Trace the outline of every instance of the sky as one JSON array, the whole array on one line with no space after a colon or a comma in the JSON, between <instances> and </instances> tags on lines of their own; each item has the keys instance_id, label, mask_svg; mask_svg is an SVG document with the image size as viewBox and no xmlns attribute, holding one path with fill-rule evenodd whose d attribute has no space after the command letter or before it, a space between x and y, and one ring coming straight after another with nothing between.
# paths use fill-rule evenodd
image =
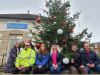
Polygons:
<instances>
[{"instance_id":1,"label":"sky","mask_svg":"<svg viewBox=\"0 0 100 75\"><path fill-rule=\"evenodd\" d=\"M75 31L77 33L81 32L83 29L88 28L88 32L92 32L93 34L91 40L90 38L91 42L100 42L100 37L99 35L100 31L99 27L100 29L100 20L99 22L100 18L100 12L99 8L100 10L99 4L100 6L100 0L71 0L71 6L70 10L71 14L73 14L78 11L79 12L81 12L80 16L76 24L77 24ZM21 14L26 13L27 13L28 10L30 10L30 13L33 14L37 14L41 13L42 15L42 10L45 9L46 9L45 6L45 0L0 0L0 14L12 14L17 13L15 14L19 13L17 14L23 13Z\"/></svg>"}]
</instances>

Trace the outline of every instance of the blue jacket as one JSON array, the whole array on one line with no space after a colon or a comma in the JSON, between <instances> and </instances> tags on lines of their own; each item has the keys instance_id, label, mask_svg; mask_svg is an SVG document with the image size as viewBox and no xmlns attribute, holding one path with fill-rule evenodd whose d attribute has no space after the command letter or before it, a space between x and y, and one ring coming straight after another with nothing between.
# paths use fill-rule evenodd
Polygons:
<instances>
[{"instance_id":1,"label":"blue jacket","mask_svg":"<svg viewBox=\"0 0 100 75\"><path fill-rule=\"evenodd\" d=\"M99 58L98 57L95 52L91 51L90 51L88 55L85 50L81 52L80 55L81 65L85 65L85 67L87 63L88 63L92 64L91 63L95 64L96 67L100 62Z\"/></svg>"},{"instance_id":2,"label":"blue jacket","mask_svg":"<svg viewBox=\"0 0 100 75\"><path fill-rule=\"evenodd\" d=\"M36 63L34 64L41 66L46 66L48 64L50 55L49 53L45 54L41 54L37 53L36 56Z\"/></svg>"}]
</instances>

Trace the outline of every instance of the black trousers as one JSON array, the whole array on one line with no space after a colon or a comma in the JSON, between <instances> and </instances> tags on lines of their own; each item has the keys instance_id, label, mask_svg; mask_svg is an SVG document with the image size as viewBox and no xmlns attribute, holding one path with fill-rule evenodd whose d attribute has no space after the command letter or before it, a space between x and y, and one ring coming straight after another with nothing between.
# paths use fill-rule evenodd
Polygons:
<instances>
[{"instance_id":1,"label":"black trousers","mask_svg":"<svg viewBox=\"0 0 100 75\"><path fill-rule=\"evenodd\" d=\"M47 68L45 67L40 67L40 68L37 66L35 66L33 70L33 74L45 74L47 72Z\"/></svg>"},{"instance_id":2,"label":"black trousers","mask_svg":"<svg viewBox=\"0 0 100 75\"><path fill-rule=\"evenodd\" d=\"M31 67L26 67L28 68L24 68L23 70L18 70L18 68L13 69L12 74L30 74L31 70L32 70Z\"/></svg>"}]
</instances>

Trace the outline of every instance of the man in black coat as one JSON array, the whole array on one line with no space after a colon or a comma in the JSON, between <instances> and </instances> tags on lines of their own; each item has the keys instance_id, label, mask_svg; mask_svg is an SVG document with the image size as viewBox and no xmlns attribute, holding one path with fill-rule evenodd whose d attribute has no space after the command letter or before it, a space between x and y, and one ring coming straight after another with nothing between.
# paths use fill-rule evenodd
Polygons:
<instances>
[{"instance_id":1,"label":"man in black coat","mask_svg":"<svg viewBox=\"0 0 100 75\"><path fill-rule=\"evenodd\" d=\"M80 54L81 63L80 68L81 73L88 74L92 73L92 71L100 72L100 61L98 57L95 52L91 51L91 49L89 47L89 43L85 42L87 43L84 43L84 49Z\"/></svg>"},{"instance_id":2,"label":"man in black coat","mask_svg":"<svg viewBox=\"0 0 100 75\"><path fill-rule=\"evenodd\" d=\"M9 56L6 64L5 65L4 72L9 73L13 72L12 71L15 67L15 62L16 58L20 51L20 42L17 41L16 43L12 48L9 53Z\"/></svg>"}]
</instances>

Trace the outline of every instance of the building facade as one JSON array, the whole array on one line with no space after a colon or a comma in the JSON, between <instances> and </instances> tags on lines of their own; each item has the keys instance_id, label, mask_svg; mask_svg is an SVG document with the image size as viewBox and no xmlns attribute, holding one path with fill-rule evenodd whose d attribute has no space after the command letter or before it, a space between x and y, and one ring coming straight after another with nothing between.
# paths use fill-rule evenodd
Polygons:
<instances>
[{"instance_id":1,"label":"building facade","mask_svg":"<svg viewBox=\"0 0 100 75\"><path fill-rule=\"evenodd\" d=\"M6 61L8 54L11 48L15 43L17 40L23 40L27 38L27 36L30 32L29 33L29 28L33 26L33 23L36 17L36 15L28 14L0 14L0 64L3 65Z\"/></svg>"}]
</instances>

